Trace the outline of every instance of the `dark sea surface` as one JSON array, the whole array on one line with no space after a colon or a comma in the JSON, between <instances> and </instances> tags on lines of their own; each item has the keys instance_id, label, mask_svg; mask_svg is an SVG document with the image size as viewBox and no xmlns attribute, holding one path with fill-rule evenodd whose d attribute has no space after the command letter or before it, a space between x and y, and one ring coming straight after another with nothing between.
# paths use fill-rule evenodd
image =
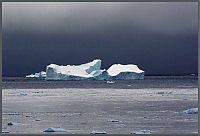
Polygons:
<instances>
[{"instance_id":1,"label":"dark sea surface","mask_svg":"<svg viewBox=\"0 0 200 136\"><path fill-rule=\"evenodd\" d=\"M59 88L110 88L127 89L148 88L190 88L190 87L194 88L198 88L198 77L196 76L146 76L144 80L128 80L122 81L124 80L118 80L114 82L116 83L110 84L105 82L107 81L46 81L43 79L16 77L11 77L3 78L2 83L2 89L9 89L13 88L24 89L32 88L37 89L44 88L48 89Z\"/></svg>"}]
</instances>

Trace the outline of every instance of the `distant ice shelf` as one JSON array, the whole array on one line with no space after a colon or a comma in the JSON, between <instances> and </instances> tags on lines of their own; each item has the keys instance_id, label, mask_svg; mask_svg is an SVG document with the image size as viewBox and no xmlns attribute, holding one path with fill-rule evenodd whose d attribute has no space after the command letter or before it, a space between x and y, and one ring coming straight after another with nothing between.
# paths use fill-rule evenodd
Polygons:
<instances>
[{"instance_id":1,"label":"distant ice shelf","mask_svg":"<svg viewBox=\"0 0 200 136\"><path fill-rule=\"evenodd\" d=\"M127 80L140 79L144 79L144 75L145 73L144 71L139 69L137 65L129 64L125 65L119 64L114 64L107 70L103 69L102 71L101 66L101 61L100 59L96 59L91 62L79 65L69 65L65 66L61 65L61 66L55 64L51 64L46 67L46 72L43 71L41 72L25 76L28 78L45 78L45 80L109 80L107 81L114 80Z\"/></svg>"}]
</instances>

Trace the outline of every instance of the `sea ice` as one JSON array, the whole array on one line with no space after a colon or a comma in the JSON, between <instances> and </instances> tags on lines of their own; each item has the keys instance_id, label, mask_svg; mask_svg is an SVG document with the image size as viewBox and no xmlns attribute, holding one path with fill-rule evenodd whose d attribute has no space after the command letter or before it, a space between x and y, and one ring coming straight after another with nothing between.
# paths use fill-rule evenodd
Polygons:
<instances>
[{"instance_id":1,"label":"sea ice","mask_svg":"<svg viewBox=\"0 0 200 136\"><path fill-rule=\"evenodd\" d=\"M198 114L198 108L193 108L189 109L182 111L187 114Z\"/></svg>"},{"instance_id":2,"label":"sea ice","mask_svg":"<svg viewBox=\"0 0 200 136\"><path fill-rule=\"evenodd\" d=\"M19 95L24 96L29 95L25 93L20 93Z\"/></svg>"},{"instance_id":3,"label":"sea ice","mask_svg":"<svg viewBox=\"0 0 200 136\"><path fill-rule=\"evenodd\" d=\"M10 133L8 130L2 129L2 133Z\"/></svg>"},{"instance_id":4,"label":"sea ice","mask_svg":"<svg viewBox=\"0 0 200 136\"><path fill-rule=\"evenodd\" d=\"M22 115L19 113L2 113L2 115Z\"/></svg>"},{"instance_id":5,"label":"sea ice","mask_svg":"<svg viewBox=\"0 0 200 136\"><path fill-rule=\"evenodd\" d=\"M108 134L104 131L93 131L91 132L89 133L91 134Z\"/></svg>"},{"instance_id":6,"label":"sea ice","mask_svg":"<svg viewBox=\"0 0 200 136\"><path fill-rule=\"evenodd\" d=\"M21 125L21 123L8 122L7 124L8 126L17 125Z\"/></svg>"},{"instance_id":7,"label":"sea ice","mask_svg":"<svg viewBox=\"0 0 200 136\"><path fill-rule=\"evenodd\" d=\"M46 129L45 128L44 132L65 132L66 130L62 128L58 127L51 127Z\"/></svg>"},{"instance_id":8,"label":"sea ice","mask_svg":"<svg viewBox=\"0 0 200 136\"><path fill-rule=\"evenodd\" d=\"M112 84L116 82L113 81L108 81L105 83Z\"/></svg>"},{"instance_id":9,"label":"sea ice","mask_svg":"<svg viewBox=\"0 0 200 136\"><path fill-rule=\"evenodd\" d=\"M149 130L139 130L141 131L137 131L130 134L151 134L151 131Z\"/></svg>"}]
</instances>

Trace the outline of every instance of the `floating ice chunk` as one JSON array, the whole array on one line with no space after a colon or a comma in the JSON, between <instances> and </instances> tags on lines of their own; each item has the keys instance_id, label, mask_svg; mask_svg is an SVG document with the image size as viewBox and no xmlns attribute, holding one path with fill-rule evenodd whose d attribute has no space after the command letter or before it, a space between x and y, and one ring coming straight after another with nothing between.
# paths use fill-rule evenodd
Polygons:
<instances>
[{"instance_id":1,"label":"floating ice chunk","mask_svg":"<svg viewBox=\"0 0 200 136\"><path fill-rule=\"evenodd\" d=\"M149 134L153 133L149 130L139 130L141 131L137 131L130 134Z\"/></svg>"},{"instance_id":2,"label":"floating ice chunk","mask_svg":"<svg viewBox=\"0 0 200 136\"><path fill-rule=\"evenodd\" d=\"M25 93L20 93L19 95L24 96L29 95Z\"/></svg>"},{"instance_id":3,"label":"floating ice chunk","mask_svg":"<svg viewBox=\"0 0 200 136\"><path fill-rule=\"evenodd\" d=\"M193 108L185 110L184 109L183 113L190 114L198 114L198 108Z\"/></svg>"},{"instance_id":4,"label":"floating ice chunk","mask_svg":"<svg viewBox=\"0 0 200 136\"><path fill-rule=\"evenodd\" d=\"M7 130L6 130L2 129L2 133L11 133Z\"/></svg>"},{"instance_id":5,"label":"floating ice chunk","mask_svg":"<svg viewBox=\"0 0 200 136\"><path fill-rule=\"evenodd\" d=\"M29 75L25 76L28 78L45 78L46 76L46 72L42 71L41 72Z\"/></svg>"},{"instance_id":6,"label":"floating ice chunk","mask_svg":"<svg viewBox=\"0 0 200 136\"><path fill-rule=\"evenodd\" d=\"M116 82L113 81L108 81L105 83L112 84Z\"/></svg>"},{"instance_id":7,"label":"floating ice chunk","mask_svg":"<svg viewBox=\"0 0 200 136\"><path fill-rule=\"evenodd\" d=\"M157 94L172 94L172 92L157 92Z\"/></svg>"},{"instance_id":8,"label":"floating ice chunk","mask_svg":"<svg viewBox=\"0 0 200 136\"><path fill-rule=\"evenodd\" d=\"M58 127L51 127L46 129L45 128L44 132L66 132L66 130L62 128Z\"/></svg>"},{"instance_id":9,"label":"floating ice chunk","mask_svg":"<svg viewBox=\"0 0 200 136\"><path fill-rule=\"evenodd\" d=\"M128 114L135 113L132 111L127 111Z\"/></svg>"},{"instance_id":10,"label":"floating ice chunk","mask_svg":"<svg viewBox=\"0 0 200 136\"><path fill-rule=\"evenodd\" d=\"M107 134L107 132L103 131L94 131L90 132L90 134Z\"/></svg>"},{"instance_id":11,"label":"floating ice chunk","mask_svg":"<svg viewBox=\"0 0 200 136\"><path fill-rule=\"evenodd\" d=\"M28 75L25 77L30 78L34 78L35 76L35 74L30 74L32 75Z\"/></svg>"}]
</instances>

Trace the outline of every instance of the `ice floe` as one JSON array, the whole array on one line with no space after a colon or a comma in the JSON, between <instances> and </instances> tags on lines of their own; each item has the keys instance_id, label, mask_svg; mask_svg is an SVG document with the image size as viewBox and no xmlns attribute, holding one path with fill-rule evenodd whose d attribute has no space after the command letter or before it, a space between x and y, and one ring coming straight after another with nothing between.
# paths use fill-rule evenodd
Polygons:
<instances>
[{"instance_id":1,"label":"ice floe","mask_svg":"<svg viewBox=\"0 0 200 136\"><path fill-rule=\"evenodd\" d=\"M67 131L63 128L57 127L50 127L46 129L45 128L44 132L65 132Z\"/></svg>"},{"instance_id":2,"label":"ice floe","mask_svg":"<svg viewBox=\"0 0 200 136\"><path fill-rule=\"evenodd\" d=\"M130 134L149 134L153 133L149 130L141 130L133 132Z\"/></svg>"},{"instance_id":3,"label":"ice floe","mask_svg":"<svg viewBox=\"0 0 200 136\"><path fill-rule=\"evenodd\" d=\"M108 81L105 83L112 84L116 82L113 81Z\"/></svg>"},{"instance_id":4,"label":"ice floe","mask_svg":"<svg viewBox=\"0 0 200 136\"><path fill-rule=\"evenodd\" d=\"M103 131L91 131L90 134L107 134L107 132Z\"/></svg>"},{"instance_id":5,"label":"ice floe","mask_svg":"<svg viewBox=\"0 0 200 136\"><path fill-rule=\"evenodd\" d=\"M189 108L191 109L184 110L183 113L188 114L198 114L198 108Z\"/></svg>"}]
</instances>

